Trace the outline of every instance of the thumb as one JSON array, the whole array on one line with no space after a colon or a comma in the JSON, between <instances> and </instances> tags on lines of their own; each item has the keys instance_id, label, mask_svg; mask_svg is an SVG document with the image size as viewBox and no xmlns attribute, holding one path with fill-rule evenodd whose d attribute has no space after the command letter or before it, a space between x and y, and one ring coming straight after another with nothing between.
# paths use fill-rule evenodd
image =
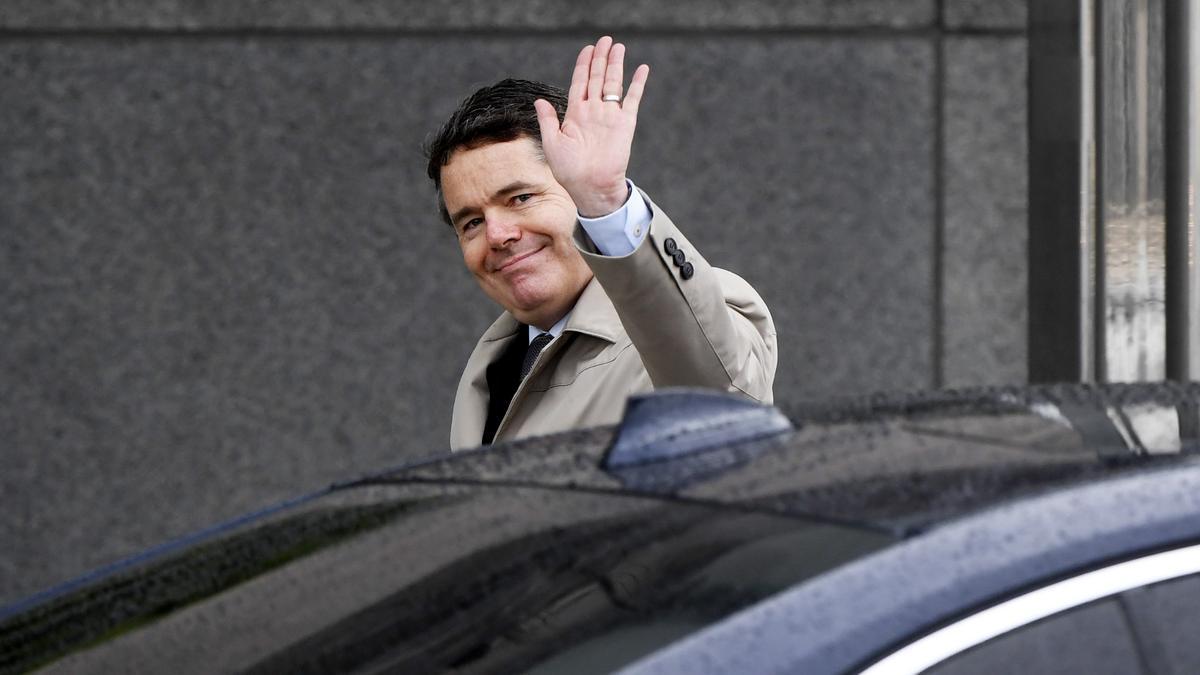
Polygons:
<instances>
[{"instance_id":1,"label":"thumb","mask_svg":"<svg viewBox=\"0 0 1200 675\"><path fill-rule=\"evenodd\" d=\"M554 106L544 99L537 99L534 104L543 145L556 142L560 127L558 116Z\"/></svg>"}]
</instances>

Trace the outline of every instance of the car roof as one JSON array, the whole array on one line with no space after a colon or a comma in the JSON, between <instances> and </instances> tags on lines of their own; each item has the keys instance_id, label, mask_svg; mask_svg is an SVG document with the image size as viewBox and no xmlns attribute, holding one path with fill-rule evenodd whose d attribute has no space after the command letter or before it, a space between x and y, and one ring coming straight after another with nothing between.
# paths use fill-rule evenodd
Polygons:
<instances>
[{"instance_id":1,"label":"car roof","mask_svg":"<svg viewBox=\"0 0 1200 675\"><path fill-rule=\"evenodd\" d=\"M613 585L629 559L639 559L667 586L673 570L709 590L698 595L660 595L639 584L645 605L672 617L705 615L701 623L675 622L647 650L811 577L991 508L1067 487L1194 462L1197 386L1160 384L979 389L868 397L792 406L786 413L708 392L668 391L633 400L622 425L573 431L455 453L442 453L347 481L192 535L82 577L0 611L0 666L42 663L87 643L99 645L86 653L116 663L131 653L161 653L165 665L179 656L161 645L224 647L230 668L300 668L302 654L329 659L325 646L347 640L353 653L377 614L414 617L409 629L464 636L429 663L459 663L485 634L528 624L522 603L539 604L533 615L562 617L559 592L604 599L594 610L614 621L632 600ZM472 661L485 673L485 664L535 663L549 654L509 642ZM432 619L445 599L493 617L466 627L453 611L442 625ZM247 623L232 639L226 628L206 633L215 616L229 617L235 607ZM583 639L583 629L564 618L551 641L563 646ZM500 600L501 586L488 581L500 573L531 595ZM732 560L762 577L748 589L726 572ZM278 630L258 626L282 614L290 618ZM397 623L392 622L380 644L396 644ZM567 585L552 592L539 585L545 576Z\"/></svg>"}]
</instances>

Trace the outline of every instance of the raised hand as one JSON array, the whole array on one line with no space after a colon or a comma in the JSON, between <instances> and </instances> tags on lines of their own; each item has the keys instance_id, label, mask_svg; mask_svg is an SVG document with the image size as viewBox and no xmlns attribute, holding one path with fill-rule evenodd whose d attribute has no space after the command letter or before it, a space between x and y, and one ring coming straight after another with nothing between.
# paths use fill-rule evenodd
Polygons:
<instances>
[{"instance_id":1,"label":"raised hand","mask_svg":"<svg viewBox=\"0 0 1200 675\"><path fill-rule=\"evenodd\" d=\"M549 102L540 99L535 102L545 158L555 178L573 199L581 215L591 217L606 215L620 208L627 198L626 175L637 118L638 108L650 68L644 64L637 68L622 99L625 46L604 35L595 45L588 45L579 54L572 77L564 119L560 125L555 109Z\"/></svg>"}]
</instances>

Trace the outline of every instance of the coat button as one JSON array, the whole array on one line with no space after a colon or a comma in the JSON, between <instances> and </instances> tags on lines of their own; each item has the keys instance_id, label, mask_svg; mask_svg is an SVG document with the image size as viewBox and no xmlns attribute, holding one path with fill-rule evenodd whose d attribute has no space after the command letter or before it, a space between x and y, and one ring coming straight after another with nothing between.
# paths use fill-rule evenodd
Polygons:
<instances>
[{"instance_id":1,"label":"coat button","mask_svg":"<svg viewBox=\"0 0 1200 675\"><path fill-rule=\"evenodd\" d=\"M681 267L680 271L680 275L683 280L687 280L691 278L694 274L694 268L691 262L685 262Z\"/></svg>"},{"instance_id":2,"label":"coat button","mask_svg":"<svg viewBox=\"0 0 1200 675\"><path fill-rule=\"evenodd\" d=\"M667 255L673 257L678 250L678 246L676 242L673 238L666 238L663 244L664 250Z\"/></svg>"},{"instance_id":3,"label":"coat button","mask_svg":"<svg viewBox=\"0 0 1200 675\"><path fill-rule=\"evenodd\" d=\"M686 256L682 250L676 250L672 255L673 261L676 266L679 267L683 266L686 262Z\"/></svg>"}]
</instances>

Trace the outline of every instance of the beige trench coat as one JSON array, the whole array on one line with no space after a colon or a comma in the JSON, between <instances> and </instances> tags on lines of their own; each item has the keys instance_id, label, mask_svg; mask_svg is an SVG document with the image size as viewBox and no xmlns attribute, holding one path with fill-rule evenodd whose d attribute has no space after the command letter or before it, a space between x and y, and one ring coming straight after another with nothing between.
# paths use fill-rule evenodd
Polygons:
<instances>
[{"instance_id":1,"label":"beige trench coat","mask_svg":"<svg viewBox=\"0 0 1200 675\"><path fill-rule=\"evenodd\" d=\"M559 337L546 347L516 392L495 437L495 442L620 421L628 395L668 386L696 386L738 392L756 400L771 403L777 352L775 327L766 305L750 285L735 274L710 266L662 211L645 198L653 214L649 233L637 250L627 256L601 256L578 224L574 233L575 243L596 277L584 289ZM527 340L527 330L505 311L481 337L467 363L456 393L451 429L451 448L455 450L480 446L489 402L486 367L502 354L512 339ZM674 247L683 252L691 274L667 252Z\"/></svg>"}]
</instances>

